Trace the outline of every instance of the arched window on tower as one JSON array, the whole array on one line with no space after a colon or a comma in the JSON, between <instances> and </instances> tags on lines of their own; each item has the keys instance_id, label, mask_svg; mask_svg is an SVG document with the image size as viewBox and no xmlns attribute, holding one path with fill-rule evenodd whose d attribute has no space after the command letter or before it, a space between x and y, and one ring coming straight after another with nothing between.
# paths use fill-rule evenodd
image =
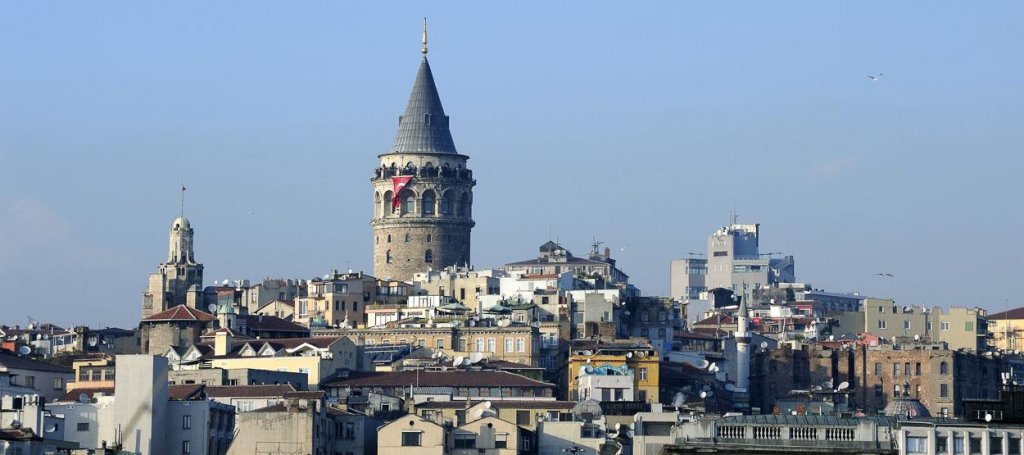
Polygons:
<instances>
[{"instance_id":1,"label":"arched window on tower","mask_svg":"<svg viewBox=\"0 0 1024 455\"><path fill-rule=\"evenodd\" d=\"M471 217L470 210L470 206L469 197L468 193L463 193L460 198L459 203L458 216L465 218Z\"/></svg>"},{"instance_id":2,"label":"arched window on tower","mask_svg":"<svg viewBox=\"0 0 1024 455\"><path fill-rule=\"evenodd\" d=\"M431 243L432 239L432 235L431 234L427 234L426 237L426 243Z\"/></svg>"},{"instance_id":3,"label":"arched window on tower","mask_svg":"<svg viewBox=\"0 0 1024 455\"><path fill-rule=\"evenodd\" d=\"M444 193L441 199L440 210L441 215L447 216L450 215L453 209L453 197L451 191Z\"/></svg>"},{"instance_id":4,"label":"arched window on tower","mask_svg":"<svg viewBox=\"0 0 1024 455\"><path fill-rule=\"evenodd\" d=\"M384 195L381 208L385 216L394 214L393 197L394 197L393 192L389 191L385 191Z\"/></svg>"},{"instance_id":5,"label":"arched window on tower","mask_svg":"<svg viewBox=\"0 0 1024 455\"><path fill-rule=\"evenodd\" d=\"M422 208L421 213L424 215L434 215L435 211L435 206L436 200L435 195L433 191L427 190L429 191L424 192L422 199Z\"/></svg>"},{"instance_id":6,"label":"arched window on tower","mask_svg":"<svg viewBox=\"0 0 1024 455\"><path fill-rule=\"evenodd\" d=\"M411 241L411 235L407 233L406 232L404 241L407 243Z\"/></svg>"},{"instance_id":7,"label":"arched window on tower","mask_svg":"<svg viewBox=\"0 0 1024 455\"><path fill-rule=\"evenodd\" d=\"M433 253L431 249L427 249L425 253L425 262L428 263L432 263L433 261Z\"/></svg>"},{"instance_id":8,"label":"arched window on tower","mask_svg":"<svg viewBox=\"0 0 1024 455\"><path fill-rule=\"evenodd\" d=\"M387 243L391 243L392 239L391 235L389 233L387 236Z\"/></svg>"},{"instance_id":9,"label":"arched window on tower","mask_svg":"<svg viewBox=\"0 0 1024 455\"><path fill-rule=\"evenodd\" d=\"M408 191L402 193L403 198L402 211L403 214L410 214L415 212L415 198L413 193Z\"/></svg>"},{"instance_id":10,"label":"arched window on tower","mask_svg":"<svg viewBox=\"0 0 1024 455\"><path fill-rule=\"evenodd\" d=\"M386 255L386 263L390 264L393 263L393 257L391 251L392 250L387 250Z\"/></svg>"},{"instance_id":11,"label":"arched window on tower","mask_svg":"<svg viewBox=\"0 0 1024 455\"><path fill-rule=\"evenodd\" d=\"M948 364L945 360L940 363L940 374L943 375L948 375L949 373Z\"/></svg>"}]
</instances>

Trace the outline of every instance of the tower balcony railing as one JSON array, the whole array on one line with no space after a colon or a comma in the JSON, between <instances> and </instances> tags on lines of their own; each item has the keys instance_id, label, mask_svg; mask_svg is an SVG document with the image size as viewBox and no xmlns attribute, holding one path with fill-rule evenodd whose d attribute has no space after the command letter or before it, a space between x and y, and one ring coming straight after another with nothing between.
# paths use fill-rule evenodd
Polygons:
<instances>
[{"instance_id":1,"label":"tower balcony railing","mask_svg":"<svg viewBox=\"0 0 1024 455\"><path fill-rule=\"evenodd\" d=\"M373 178L375 180L389 178L397 176L411 176L423 178L444 179L467 181L476 182L473 178L472 171L468 169L441 167L424 167L418 168L414 166L407 166L402 168L392 167L382 167L374 169Z\"/></svg>"}]
</instances>

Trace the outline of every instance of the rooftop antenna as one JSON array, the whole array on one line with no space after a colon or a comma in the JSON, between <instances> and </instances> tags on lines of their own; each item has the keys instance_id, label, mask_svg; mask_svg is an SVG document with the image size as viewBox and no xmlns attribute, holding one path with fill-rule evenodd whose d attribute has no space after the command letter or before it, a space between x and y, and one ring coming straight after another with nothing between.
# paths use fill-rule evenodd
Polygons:
<instances>
[{"instance_id":1,"label":"rooftop antenna","mask_svg":"<svg viewBox=\"0 0 1024 455\"><path fill-rule=\"evenodd\" d=\"M425 16L423 22L422 46L422 52L425 57L428 53L428 49L427 44L428 40L427 29L427 21Z\"/></svg>"},{"instance_id":2,"label":"rooftop antenna","mask_svg":"<svg viewBox=\"0 0 1024 455\"><path fill-rule=\"evenodd\" d=\"M733 208L730 214L730 217L731 225L733 225L737 224L738 220L738 215L736 210L736 206L735 199L733 203Z\"/></svg>"}]
</instances>

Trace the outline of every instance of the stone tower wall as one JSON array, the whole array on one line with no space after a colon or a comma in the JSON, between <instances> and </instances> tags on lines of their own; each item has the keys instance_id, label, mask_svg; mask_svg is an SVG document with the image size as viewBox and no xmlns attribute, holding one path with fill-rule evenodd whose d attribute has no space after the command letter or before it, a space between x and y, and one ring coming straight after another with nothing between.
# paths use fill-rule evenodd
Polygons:
<instances>
[{"instance_id":1,"label":"stone tower wall","mask_svg":"<svg viewBox=\"0 0 1024 455\"><path fill-rule=\"evenodd\" d=\"M470 233L474 223L472 219L472 188L475 184L471 173L465 167L466 157L458 154L436 155L385 154L381 156L381 167L376 170L372 179L374 190L374 216L371 222L374 238L374 273L376 277L403 280L411 279L414 273L451 266L464 266L470 264ZM391 200L394 196L392 177L389 172L392 163L411 163L416 170L402 194L413 197L414 205L410 211L404 198L398 210L392 210ZM446 176L423 170L435 167L447 164L450 174ZM427 250L431 252L432 262L427 262Z\"/></svg>"}]
</instances>

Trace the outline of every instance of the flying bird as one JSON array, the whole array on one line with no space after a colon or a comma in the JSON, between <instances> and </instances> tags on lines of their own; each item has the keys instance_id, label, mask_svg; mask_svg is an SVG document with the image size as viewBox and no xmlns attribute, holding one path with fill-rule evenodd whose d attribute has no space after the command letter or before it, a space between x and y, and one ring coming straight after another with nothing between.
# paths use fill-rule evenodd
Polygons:
<instances>
[{"instance_id":1,"label":"flying bird","mask_svg":"<svg viewBox=\"0 0 1024 455\"><path fill-rule=\"evenodd\" d=\"M890 277L890 278L894 277L894 275L890 273L877 273L874 275L884 277Z\"/></svg>"},{"instance_id":2,"label":"flying bird","mask_svg":"<svg viewBox=\"0 0 1024 455\"><path fill-rule=\"evenodd\" d=\"M874 82L879 82L883 75L883 73L878 73L876 77L876 75L868 75L866 76Z\"/></svg>"}]
</instances>

